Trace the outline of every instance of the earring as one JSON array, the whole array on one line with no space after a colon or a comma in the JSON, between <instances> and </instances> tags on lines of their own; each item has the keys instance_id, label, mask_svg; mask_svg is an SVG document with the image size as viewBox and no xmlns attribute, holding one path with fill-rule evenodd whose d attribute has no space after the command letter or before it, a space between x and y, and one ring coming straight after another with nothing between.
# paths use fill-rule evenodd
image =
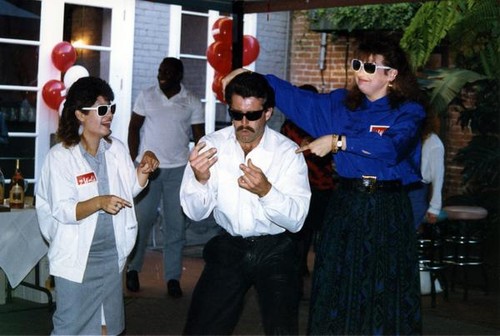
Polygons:
<instances>
[{"instance_id":1,"label":"earring","mask_svg":"<svg viewBox=\"0 0 500 336\"><path fill-rule=\"evenodd\" d=\"M389 82L388 87L390 88L394 87L393 86L392 82Z\"/></svg>"}]
</instances>

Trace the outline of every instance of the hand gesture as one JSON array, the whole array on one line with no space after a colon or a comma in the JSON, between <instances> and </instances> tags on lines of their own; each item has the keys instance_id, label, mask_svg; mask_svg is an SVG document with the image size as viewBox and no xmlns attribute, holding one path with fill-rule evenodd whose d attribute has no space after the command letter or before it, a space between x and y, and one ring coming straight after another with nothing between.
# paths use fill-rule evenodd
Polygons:
<instances>
[{"instance_id":1,"label":"hand gesture","mask_svg":"<svg viewBox=\"0 0 500 336\"><path fill-rule=\"evenodd\" d=\"M198 182L204 184L208 181L210 177L210 173L209 168L213 166L217 161L218 159L216 155L218 149L214 148L211 148L202 153L199 152L206 147L206 142L199 142L193 149L190 154L189 159L189 163L191 167Z\"/></svg>"},{"instance_id":2,"label":"hand gesture","mask_svg":"<svg viewBox=\"0 0 500 336\"><path fill-rule=\"evenodd\" d=\"M120 210L126 207L131 207L132 205L131 203L124 199L114 195L102 195L104 196L99 196L99 207L106 212L113 215L117 214Z\"/></svg>"},{"instance_id":3,"label":"hand gesture","mask_svg":"<svg viewBox=\"0 0 500 336\"><path fill-rule=\"evenodd\" d=\"M156 156L152 151L146 151L143 156L141 161L139 164L138 169L139 173L144 174L149 174L153 172L157 169L159 165L159 161Z\"/></svg>"},{"instance_id":4,"label":"hand gesture","mask_svg":"<svg viewBox=\"0 0 500 336\"><path fill-rule=\"evenodd\" d=\"M251 159L247 161L248 165L240 164L240 168L244 174L238 178L238 185L242 188L247 190L261 197L265 196L270 190L272 186L265 175L260 168L256 166L252 163Z\"/></svg>"},{"instance_id":5,"label":"hand gesture","mask_svg":"<svg viewBox=\"0 0 500 336\"><path fill-rule=\"evenodd\" d=\"M313 141L308 144L301 146L298 150L297 148L296 153L300 153L309 150L314 154L318 156L323 157L329 153L331 152L332 146L332 135L325 135Z\"/></svg>"}]
</instances>

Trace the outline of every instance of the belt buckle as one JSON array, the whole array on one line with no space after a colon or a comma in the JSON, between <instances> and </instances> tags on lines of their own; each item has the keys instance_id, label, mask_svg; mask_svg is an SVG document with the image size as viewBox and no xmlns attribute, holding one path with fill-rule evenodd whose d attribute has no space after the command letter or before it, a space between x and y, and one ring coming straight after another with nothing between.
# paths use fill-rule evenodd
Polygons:
<instances>
[{"instance_id":1,"label":"belt buckle","mask_svg":"<svg viewBox=\"0 0 500 336\"><path fill-rule=\"evenodd\" d=\"M377 178L376 176L362 175L362 183L368 193L371 193L375 191L376 189L376 182Z\"/></svg>"}]
</instances>

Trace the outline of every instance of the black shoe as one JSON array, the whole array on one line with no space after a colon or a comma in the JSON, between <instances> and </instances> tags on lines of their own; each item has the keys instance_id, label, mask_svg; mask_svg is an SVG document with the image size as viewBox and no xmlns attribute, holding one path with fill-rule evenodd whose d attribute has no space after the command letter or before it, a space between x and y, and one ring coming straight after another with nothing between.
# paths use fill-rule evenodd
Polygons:
<instances>
[{"instance_id":1,"label":"black shoe","mask_svg":"<svg viewBox=\"0 0 500 336\"><path fill-rule=\"evenodd\" d=\"M138 272L134 270L131 270L126 272L126 286L128 290L134 292L138 292L140 288L139 280L138 276Z\"/></svg>"},{"instance_id":2,"label":"black shoe","mask_svg":"<svg viewBox=\"0 0 500 336\"><path fill-rule=\"evenodd\" d=\"M172 279L168 281L167 286L167 292L170 297L174 298L178 298L182 297L183 293L180 287L179 281L174 279Z\"/></svg>"}]
</instances>

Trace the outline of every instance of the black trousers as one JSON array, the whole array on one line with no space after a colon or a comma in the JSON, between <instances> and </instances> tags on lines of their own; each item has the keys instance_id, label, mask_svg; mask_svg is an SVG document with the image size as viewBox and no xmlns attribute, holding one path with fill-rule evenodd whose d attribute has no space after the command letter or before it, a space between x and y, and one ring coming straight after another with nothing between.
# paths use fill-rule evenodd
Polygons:
<instances>
[{"instance_id":1,"label":"black trousers","mask_svg":"<svg viewBox=\"0 0 500 336\"><path fill-rule=\"evenodd\" d=\"M298 249L295 240L288 233L251 238L234 237L226 233L213 238L206 244L203 254L206 265L195 287L184 331L185 335L228 335L232 333L238 321L243 308L245 295L253 285L256 289L265 335L296 335L298 331L298 307L299 303L298 268Z\"/></svg>"}]
</instances>

